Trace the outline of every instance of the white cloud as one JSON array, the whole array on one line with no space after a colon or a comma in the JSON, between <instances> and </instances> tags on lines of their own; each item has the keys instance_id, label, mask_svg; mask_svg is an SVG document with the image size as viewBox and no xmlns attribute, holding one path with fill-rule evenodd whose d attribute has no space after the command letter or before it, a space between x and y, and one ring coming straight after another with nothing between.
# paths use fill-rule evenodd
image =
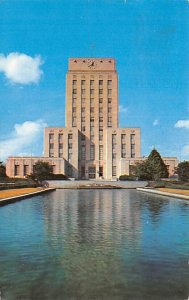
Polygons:
<instances>
[{"instance_id":1,"label":"white cloud","mask_svg":"<svg viewBox=\"0 0 189 300\"><path fill-rule=\"evenodd\" d=\"M155 119L153 123L153 126L155 126L159 125L159 120L157 119Z\"/></svg>"},{"instance_id":2,"label":"white cloud","mask_svg":"<svg viewBox=\"0 0 189 300\"><path fill-rule=\"evenodd\" d=\"M175 125L176 128L180 128L189 129L189 120L181 120L177 121L177 123Z\"/></svg>"},{"instance_id":3,"label":"white cloud","mask_svg":"<svg viewBox=\"0 0 189 300\"><path fill-rule=\"evenodd\" d=\"M47 126L47 124L42 120L37 120L35 121L27 121L21 124L15 124L14 126L14 130L13 130L8 138L4 140L0 141L0 160L4 160L9 156L19 155L21 153L30 153L31 155L31 148L33 151L33 147L37 147L38 141L41 137L43 130L43 128Z\"/></svg>"},{"instance_id":4,"label":"white cloud","mask_svg":"<svg viewBox=\"0 0 189 300\"><path fill-rule=\"evenodd\" d=\"M42 61L40 56L35 56L33 59L32 57L25 54L19 53L10 53L9 55L5 56L2 54L0 54L0 72L3 72L6 77L13 83L23 84L38 83L43 73L43 71L39 69L43 62Z\"/></svg>"},{"instance_id":5,"label":"white cloud","mask_svg":"<svg viewBox=\"0 0 189 300\"><path fill-rule=\"evenodd\" d=\"M185 145L182 150L182 153L183 157L189 157L189 145Z\"/></svg>"},{"instance_id":6,"label":"white cloud","mask_svg":"<svg viewBox=\"0 0 189 300\"><path fill-rule=\"evenodd\" d=\"M175 125L176 128L182 128L188 130L189 130L189 120L178 120ZM185 145L182 149L181 151L181 155L185 158L189 159L189 145Z\"/></svg>"},{"instance_id":7,"label":"white cloud","mask_svg":"<svg viewBox=\"0 0 189 300\"><path fill-rule=\"evenodd\" d=\"M119 111L120 113L124 113L128 112L128 107L124 107L123 105L119 105Z\"/></svg>"}]
</instances>

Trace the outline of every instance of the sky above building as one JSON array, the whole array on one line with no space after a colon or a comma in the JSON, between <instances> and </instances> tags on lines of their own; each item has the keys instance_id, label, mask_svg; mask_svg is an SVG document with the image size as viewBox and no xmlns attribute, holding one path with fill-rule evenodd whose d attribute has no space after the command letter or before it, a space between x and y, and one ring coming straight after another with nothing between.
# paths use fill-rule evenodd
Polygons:
<instances>
[{"instance_id":1,"label":"sky above building","mask_svg":"<svg viewBox=\"0 0 189 300\"><path fill-rule=\"evenodd\" d=\"M65 82L68 65L68 59L72 57L111 57L116 59L119 82L119 127L141 127L141 133L142 155L148 155L154 146L164 156L176 156L181 160L189 160L189 11L189 1L185 0L0 0L0 102L1 106L0 129L0 160L4 160L9 155L41 155L43 151L43 127L48 126L65 126Z\"/></svg>"}]
</instances>

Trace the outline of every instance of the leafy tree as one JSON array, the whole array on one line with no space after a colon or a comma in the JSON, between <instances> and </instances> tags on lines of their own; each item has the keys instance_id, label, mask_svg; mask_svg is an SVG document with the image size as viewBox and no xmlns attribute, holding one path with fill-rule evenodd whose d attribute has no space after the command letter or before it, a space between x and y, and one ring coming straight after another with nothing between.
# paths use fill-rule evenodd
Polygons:
<instances>
[{"instance_id":1,"label":"leafy tree","mask_svg":"<svg viewBox=\"0 0 189 300\"><path fill-rule=\"evenodd\" d=\"M186 161L179 163L177 169L178 176L179 180L186 182L189 181L189 161Z\"/></svg>"},{"instance_id":2,"label":"leafy tree","mask_svg":"<svg viewBox=\"0 0 189 300\"><path fill-rule=\"evenodd\" d=\"M136 165L135 174L139 179L146 180L157 180L161 178L167 178L169 174L166 166L159 153L156 149L153 149L148 157L146 161L143 162Z\"/></svg>"},{"instance_id":3,"label":"leafy tree","mask_svg":"<svg viewBox=\"0 0 189 300\"><path fill-rule=\"evenodd\" d=\"M28 177L34 180L40 181L49 179L52 176L53 172L52 166L47 162L39 161L34 165L33 173L30 175Z\"/></svg>"},{"instance_id":4,"label":"leafy tree","mask_svg":"<svg viewBox=\"0 0 189 300\"><path fill-rule=\"evenodd\" d=\"M6 168L3 163L4 162L0 162L0 178L4 178L7 177L6 172Z\"/></svg>"},{"instance_id":5,"label":"leafy tree","mask_svg":"<svg viewBox=\"0 0 189 300\"><path fill-rule=\"evenodd\" d=\"M147 166L146 161L145 161L141 163L137 163L135 167L135 172L136 178L137 176L139 180L151 180L151 174L150 174Z\"/></svg>"}]
</instances>

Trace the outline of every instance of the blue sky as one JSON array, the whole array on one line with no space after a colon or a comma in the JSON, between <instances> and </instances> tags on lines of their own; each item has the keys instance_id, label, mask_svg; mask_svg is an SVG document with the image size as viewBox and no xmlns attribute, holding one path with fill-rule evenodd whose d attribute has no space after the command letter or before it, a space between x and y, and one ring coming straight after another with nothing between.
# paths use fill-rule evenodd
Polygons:
<instances>
[{"instance_id":1,"label":"blue sky","mask_svg":"<svg viewBox=\"0 0 189 300\"><path fill-rule=\"evenodd\" d=\"M0 0L0 99L1 107L0 130L0 159L5 159L7 155L15 155L26 154L41 155L43 150L43 126L65 126L65 78L69 57L112 57L116 59L119 79L120 127L141 127L142 155L148 155L152 147L156 147L163 156L176 156L183 161L189 159L189 15L189 1L184 0L32 0Z\"/></svg>"}]
</instances>

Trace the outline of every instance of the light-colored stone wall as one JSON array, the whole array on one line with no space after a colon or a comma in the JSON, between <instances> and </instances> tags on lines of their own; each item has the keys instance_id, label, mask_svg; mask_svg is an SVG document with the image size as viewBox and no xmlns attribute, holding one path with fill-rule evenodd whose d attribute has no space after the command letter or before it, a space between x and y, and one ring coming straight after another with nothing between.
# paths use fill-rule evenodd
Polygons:
<instances>
[{"instance_id":1,"label":"light-colored stone wall","mask_svg":"<svg viewBox=\"0 0 189 300\"><path fill-rule=\"evenodd\" d=\"M130 165L129 161L131 158L131 135L134 135L134 139L132 143L135 145L134 148L134 156L132 160L135 160L135 158L140 157L140 128L122 128L110 129L110 127L107 131L106 142L106 163L105 178L109 179L113 178L111 177L117 178L124 173L122 173L125 169L125 172L129 172L129 165ZM113 177L112 170L113 166L114 166L116 167L116 171ZM122 135L125 135L125 140L123 144L122 138ZM112 139L114 135L115 137L115 144L114 144ZM122 147L124 145L124 150Z\"/></svg>"},{"instance_id":2,"label":"light-colored stone wall","mask_svg":"<svg viewBox=\"0 0 189 300\"><path fill-rule=\"evenodd\" d=\"M65 174L65 161L66 160L57 158L41 157L10 157L7 159L6 166L6 172L9 177L17 177L22 178L27 176L25 175L31 175L29 174L33 173L33 166L39 161L47 162L51 165L53 166L53 173L56 174ZM15 166L18 166L18 174L15 174ZM25 174L24 170L24 166L27 166L27 171Z\"/></svg>"},{"instance_id":3,"label":"light-colored stone wall","mask_svg":"<svg viewBox=\"0 0 189 300\"><path fill-rule=\"evenodd\" d=\"M44 129L44 157L37 159L46 160L56 165L57 169L70 177L86 179L90 178L94 175L95 180L101 177L109 180L118 178L121 174L129 174L130 166L137 162L141 162L147 158L141 157L140 128L119 128L118 107L119 102L118 97L118 78L116 68L116 61L112 58L71 58L69 61L69 66L66 78L66 127L49 127ZM7 165L7 173L10 177L14 177L14 169L15 164L20 164L20 173L23 175L24 164L28 164L31 170L36 158L15 158L8 158ZM164 158L165 163L169 166L169 174L172 175L178 163L177 158ZM94 157L90 154L94 145ZM71 134L73 139L68 139ZM91 167L94 171L90 174ZM124 142L121 138L125 136ZM103 170L103 175L99 173ZM113 143L113 134L115 138Z\"/></svg>"},{"instance_id":4,"label":"light-colored stone wall","mask_svg":"<svg viewBox=\"0 0 189 300\"><path fill-rule=\"evenodd\" d=\"M66 173L69 173L69 176L72 177L78 178L79 174L79 167L78 165L80 153L79 152L79 132L77 128L50 127L46 127L44 132L45 138L44 155L47 156L55 157L64 158L66 166ZM72 135L72 139L70 141L68 140L70 135ZM53 145L53 149L50 149L50 144ZM51 135L53 135L53 139L51 141L50 139ZM68 169L71 168L70 174L68 170ZM60 141L60 137L61 135L62 139ZM62 147L60 150L60 145L62 145Z\"/></svg>"},{"instance_id":5,"label":"light-colored stone wall","mask_svg":"<svg viewBox=\"0 0 189 300\"><path fill-rule=\"evenodd\" d=\"M117 174L119 175L118 178L121 175L125 175L123 174L129 175L129 166L132 166L136 164L136 163L140 163L146 160L148 158L146 157L137 157L135 159L131 159L131 158L123 160L125 159L122 159L121 162L121 173ZM169 176L170 176L174 175L176 167L177 167L179 162L177 158L175 157L162 157L162 158L164 162L167 166L168 168ZM123 170L125 170L125 173L123 173Z\"/></svg>"}]
</instances>

